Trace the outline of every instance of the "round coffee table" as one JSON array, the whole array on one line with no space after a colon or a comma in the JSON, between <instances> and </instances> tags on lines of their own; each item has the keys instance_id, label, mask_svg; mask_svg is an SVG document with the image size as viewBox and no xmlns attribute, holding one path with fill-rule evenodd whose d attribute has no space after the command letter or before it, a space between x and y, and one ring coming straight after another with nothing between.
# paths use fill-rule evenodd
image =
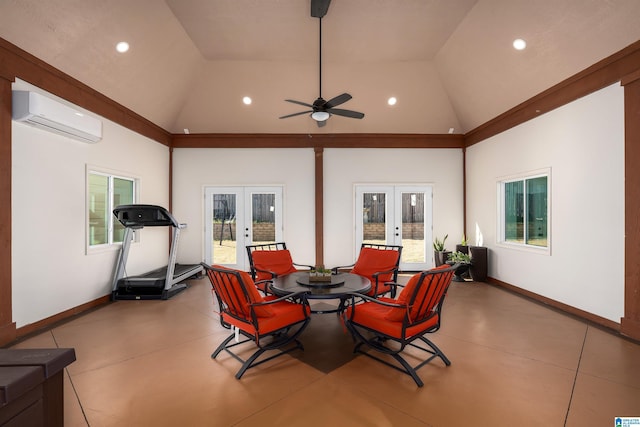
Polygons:
<instances>
[{"instance_id":1,"label":"round coffee table","mask_svg":"<svg viewBox=\"0 0 640 427\"><path fill-rule=\"evenodd\" d=\"M355 274L347 273L341 273L331 276L331 282L310 282L308 272L298 272L274 278L271 287L272 291L279 296L285 296L295 292L306 291L306 295L307 299L340 299L340 303L338 308L333 310L311 311L314 313L325 313L340 312L344 304L343 303L351 294L356 293L366 294L371 288L371 283L369 279Z\"/></svg>"}]
</instances>

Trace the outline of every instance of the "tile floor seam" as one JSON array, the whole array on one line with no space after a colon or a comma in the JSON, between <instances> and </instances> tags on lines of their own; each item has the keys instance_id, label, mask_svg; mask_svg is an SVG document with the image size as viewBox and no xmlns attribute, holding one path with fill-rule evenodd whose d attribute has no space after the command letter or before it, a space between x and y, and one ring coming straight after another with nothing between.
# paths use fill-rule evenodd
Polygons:
<instances>
[{"instance_id":1,"label":"tile floor seam","mask_svg":"<svg viewBox=\"0 0 640 427\"><path fill-rule=\"evenodd\" d=\"M428 421L423 420L395 405L388 401L381 399L380 395L370 393L365 390L361 390L352 386L353 385L349 383L344 383L349 387L354 389L357 393L361 393L369 397L372 401L377 401L417 421L418 422L423 424L427 427L436 427ZM342 382L340 378L336 378L334 377L337 382Z\"/></svg>"},{"instance_id":2,"label":"tile floor seam","mask_svg":"<svg viewBox=\"0 0 640 427\"><path fill-rule=\"evenodd\" d=\"M491 350L511 356L518 357L527 360L541 363L547 365L574 372L574 368L563 366L547 361L538 358L528 357L521 354L508 351L502 348L488 345L464 339L460 338L456 336L443 333L440 335L445 335L450 338L463 342L475 345Z\"/></svg>"},{"instance_id":3,"label":"tile floor seam","mask_svg":"<svg viewBox=\"0 0 640 427\"><path fill-rule=\"evenodd\" d=\"M193 342L215 334L210 333L190 340L180 342L173 345L160 347L154 350L149 351L141 353L102 365L98 366L92 368L76 372L73 375L75 376L97 371L106 368L110 367L133 360L151 355L160 352ZM55 344L59 348L57 341L55 340L55 336L52 334Z\"/></svg>"},{"instance_id":4,"label":"tile floor seam","mask_svg":"<svg viewBox=\"0 0 640 427\"><path fill-rule=\"evenodd\" d=\"M69 370L65 366L64 371L68 379L72 389L81 411L85 422L87 426L91 426L88 421L87 416L80 398L70 374ZM52 329L49 332L54 343L56 348L60 348L59 344Z\"/></svg>"},{"instance_id":5,"label":"tile floor seam","mask_svg":"<svg viewBox=\"0 0 640 427\"><path fill-rule=\"evenodd\" d=\"M578 376L580 372L580 367L581 361L586 343L587 336L589 328L588 325L585 329L582 346L578 360L578 365L577 363L574 379L569 397L569 401L568 403L563 426L566 427L570 412L577 381Z\"/></svg>"},{"instance_id":6,"label":"tile floor seam","mask_svg":"<svg viewBox=\"0 0 640 427\"><path fill-rule=\"evenodd\" d=\"M314 380L301 386L297 389L291 393L283 396L279 399L269 403L268 405L261 408L250 414L247 414L246 416L230 425L230 427L236 426L240 424L246 420L251 418L267 410L276 404L280 402L284 401L290 397L290 394L294 394L297 393L315 383L320 381L325 378L321 376Z\"/></svg>"},{"instance_id":7,"label":"tile floor seam","mask_svg":"<svg viewBox=\"0 0 640 427\"><path fill-rule=\"evenodd\" d=\"M583 372L578 372L578 374L583 376L592 378L600 380L608 383L617 385L630 388L633 389L640 390L640 385L638 385L630 384L618 381L615 381L609 378L602 376L592 374Z\"/></svg>"}]
</instances>

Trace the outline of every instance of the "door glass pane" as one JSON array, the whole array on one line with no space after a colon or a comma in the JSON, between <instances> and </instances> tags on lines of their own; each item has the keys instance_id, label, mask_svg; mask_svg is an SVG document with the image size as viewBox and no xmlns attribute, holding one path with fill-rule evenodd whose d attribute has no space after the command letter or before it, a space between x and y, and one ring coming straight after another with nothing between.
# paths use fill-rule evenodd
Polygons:
<instances>
[{"instance_id":1,"label":"door glass pane","mask_svg":"<svg viewBox=\"0 0 640 427\"><path fill-rule=\"evenodd\" d=\"M504 184L505 194L505 225L505 241L524 243L524 197L523 192L524 188L523 181L517 181L513 182L508 182Z\"/></svg>"},{"instance_id":2,"label":"door glass pane","mask_svg":"<svg viewBox=\"0 0 640 427\"><path fill-rule=\"evenodd\" d=\"M363 239L363 243L386 244L387 240L386 231L386 193L363 193Z\"/></svg>"},{"instance_id":3,"label":"door glass pane","mask_svg":"<svg viewBox=\"0 0 640 427\"><path fill-rule=\"evenodd\" d=\"M275 199L275 194L271 193L254 193L252 196L252 219L251 223L252 229L252 240L254 244L268 243L275 242L276 237L275 230L275 216L276 212Z\"/></svg>"},{"instance_id":4,"label":"door glass pane","mask_svg":"<svg viewBox=\"0 0 640 427\"><path fill-rule=\"evenodd\" d=\"M107 244L108 222L109 218L107 213L108 205L108 190L109 180L107 175L89 174L89 242L90 246L96 245Z\"/></svg>"},{"instance_id":5,"label":"door glass pane","mask_svg":"<svg viewBox=\"0 0 640 427\"><path fill-rule=\"evenodd\" d=\"M404 263L424 262L426 258L425 250L424 215L424 193L417 193L413 192L409 193L403 192L401 197L402 205L402 258Z\"/></svg>"},{"instance_id":6,"label":"door glass pane","mask_svg":"<svg viewBox=\"0 0 640 427\"><path fill-rule=\"evenodd\" d=\"M113 207L116 207L120 205L131 204L133 203L134 189L134 183L132 180L117 178L113 178ZM113 243L118 243L123 241L125 228L118 220L113 221L114 225Z\"/></svg>"},{"instance_id":7,"label":"door glass pane","mask_svg":"<svg viewBox=\"0 0 640 427\"><path fill-rule=\"evenodd\" d=\"M547 177L545 176L526 180L527 194L527 244L545 247L547 246Z\"/></svg>"},{"instance_id":8,"label":"door glass pane","mask_svg":"<svg viewBox=\"0 0 640 427\"><path fill-rule=\"evenodd\" d=\"M212 243L213 251L212 264L237 264L236 248L237 246L236 221L236 194L213 194L213 241Z\"/></svg>"}]
</instances>

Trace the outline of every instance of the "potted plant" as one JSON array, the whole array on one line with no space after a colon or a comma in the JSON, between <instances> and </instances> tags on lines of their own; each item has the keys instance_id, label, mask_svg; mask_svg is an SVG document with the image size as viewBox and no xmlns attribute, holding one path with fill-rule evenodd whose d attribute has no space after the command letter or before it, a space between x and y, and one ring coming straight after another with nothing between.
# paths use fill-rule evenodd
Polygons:
<instances>
[{"instance_id":1,"label":"potted plant","mask_svg":"<svg viewBox=\"0 0 640 427\"><path fill-rule=\"evenodd\" d=\"M332 271L323 267L325 266L316 266L309 274L309 280L313 282L330 282L331 280Z\"/></svg>"},{"instance_id":2,"label":"potted plant","mask_svg":"<svg viewBox=\"0 0 640 427\"><path fill-rule=\"evenodd\" d=\"M448 255L451 253L448 251L446 251L445 243L447 239L448 234L441 240L436 237L433 243L434 252L434 256L435 266L439 266L443 264L447 261Z\"/></svg>"},{"instance_id":3,"label":"potted plant","mask_svg":"<svg viewBox=\"0 0 640 427\"><path fill-rule=\"evenodd\" d=\"M448 259L446 263L452 265L459 264L455 271L453 281L465 281L463 276L467 275L470 266L472 262L471 258L469 255L459 251L457 251L450 254Z\"/></svg>"},{"instance_id":4,"label":"potted plant","mask_svg":"<svg viewBox=\"0 0 640 427\"><path fill-rule=\"evenodd\" d=\"M468 241L465 234L463 233L460 244L456 244L456 250L457 252L461 252L465 254L469 254L469 250Z\"/></svg>"}]
</instances>

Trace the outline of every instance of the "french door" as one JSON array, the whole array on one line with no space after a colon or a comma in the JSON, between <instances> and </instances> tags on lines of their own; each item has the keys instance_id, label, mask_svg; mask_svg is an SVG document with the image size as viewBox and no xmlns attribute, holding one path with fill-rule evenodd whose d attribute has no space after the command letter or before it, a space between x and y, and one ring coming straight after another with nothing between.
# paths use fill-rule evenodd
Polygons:
<instances>
[{"instance_id":1,"label":"french door","mask_svg":"<svg viewBox=\"0 0 640 427\"><path fill-rule=\"evenodd\" d=\"M221 265L246 271L249 267L245 247L254 243L265 243L281 241L283 228L282 219L282 187L205 187L205 259L207 263Z\"/></svg>"},{"instance_id":2,"label":"french door","mask_svg":"<svg viewBox=\"0 0 640 427\"><path fill-rule=\"evenodd\" d=\"M355 215L356 243L356 254L362 243L376 243L403 246L400 269L407 271L418 271L433 267L432 228L432 187L427 185L406 186L402 185L384 185L380 186L364 185L357 185L355 189L356 203Z\"/></svg>"}]
</instances>

